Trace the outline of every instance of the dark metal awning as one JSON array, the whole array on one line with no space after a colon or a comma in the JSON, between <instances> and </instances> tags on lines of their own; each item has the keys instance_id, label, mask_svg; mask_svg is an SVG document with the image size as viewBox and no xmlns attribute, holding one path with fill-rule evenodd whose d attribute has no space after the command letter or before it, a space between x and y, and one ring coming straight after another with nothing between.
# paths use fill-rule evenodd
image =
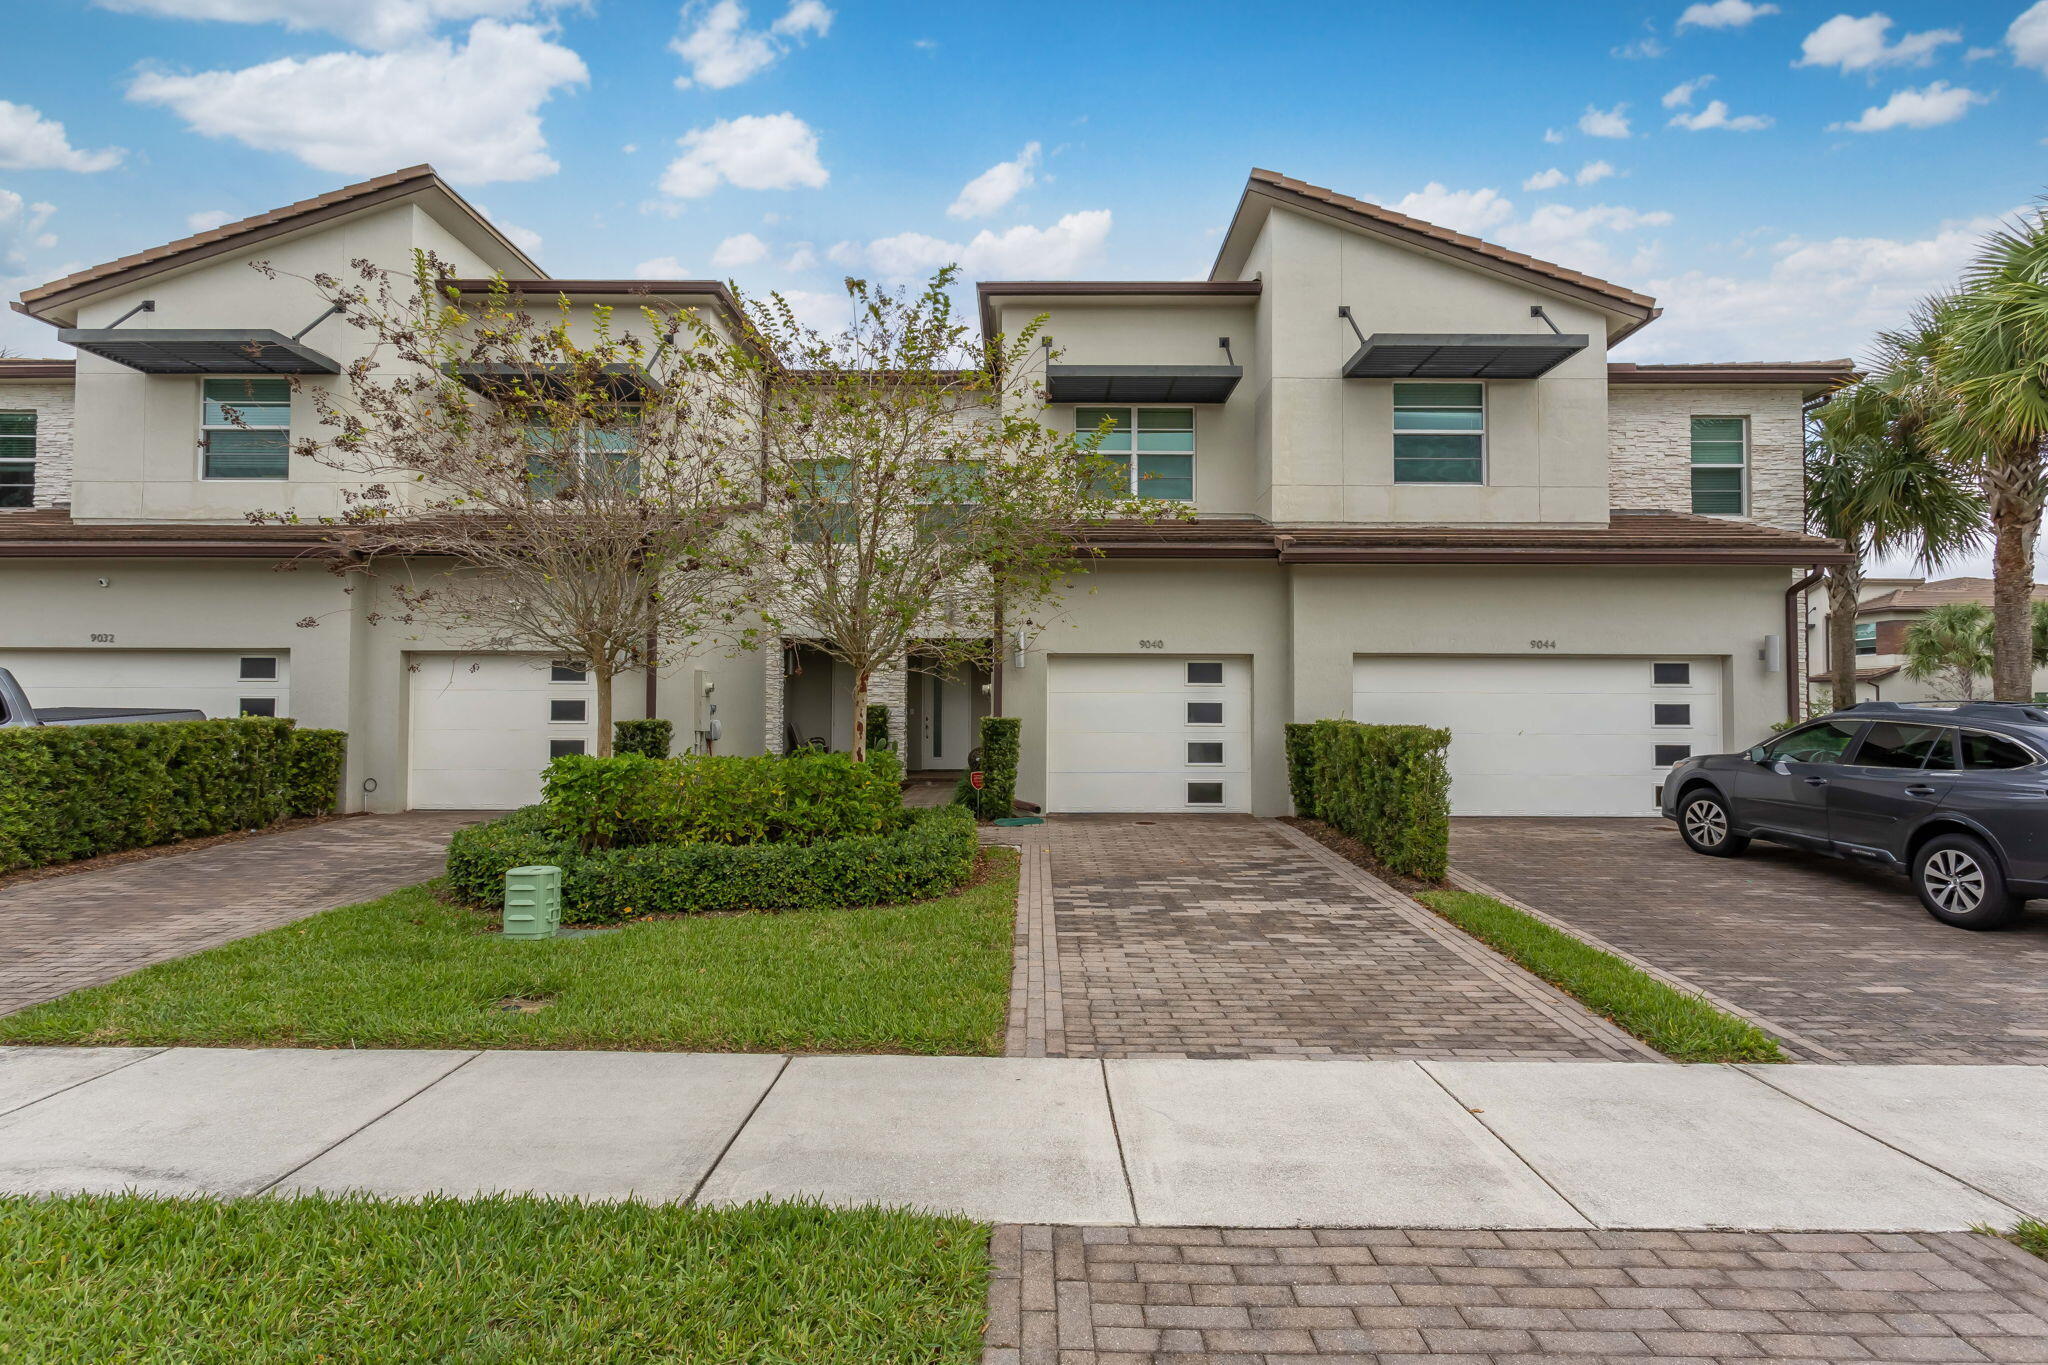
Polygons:
<instances>
[{"instance_id":1,"label":"dark metal awning","mask_svg":"<svg viewBox=\"0 0 2048 1365\"><path fill-rule=\"evenodd\" d=\"M1227 400L1242 377L1243 367L1232 365L1051 365L1046 368L1050 401L1062 403L1123 402L1142 403L1220 403Z\"/></svg>"},{"instance_id":2,"label":"dark metal awning","mask_svg":"<svg viewBox=\"0 0 2048 1365\"><path fill-rule=\"evenodd\" d=\"M577 367L569 363L528 365L493 363L450 366L450 372L466 386L478 392L496 395L514 388L563 391ZM597 379L618 401L631 401L659 387L641 366L627 362L604 365Z\"/></svg>"},{"instance_id":3,"label":"dark metal awning","mask_svg":"<svg viewBox=\"0 0 2048 1365\"><path fill-rule=\"evenodd\" d=\"M1589 345L1586 334L1377 334L1367 337L1342 370L1346 378L1444 378L1523 379L1540 376Z\"/></svg>"},{"instance_id":4,"label":"dark metal awning","mask_svg":"<svg viewBox=\"0 0 2048 1365\"><path fill-rule=\"evenodd\" d=\"M144 373L185 375L340 374L341 366L329 357L277 331L266 329L60 329L59 339L84 351Z\"/></svg>"}]
</instances>

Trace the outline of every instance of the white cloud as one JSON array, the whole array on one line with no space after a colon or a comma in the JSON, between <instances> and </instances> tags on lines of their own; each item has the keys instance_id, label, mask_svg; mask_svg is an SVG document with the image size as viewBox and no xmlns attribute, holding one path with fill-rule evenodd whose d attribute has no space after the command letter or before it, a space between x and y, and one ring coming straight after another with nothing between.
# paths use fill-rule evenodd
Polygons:
<instances>
[{"instance_id":1,"label":"white cloud","mask_svg":"<svg viewBox=\"0 0 2048 1365\"><path fill-rule=\"evenodd\" d=\"M1757 4L1747 0L1712 0L1712 3L1693 3L1682 13L1675 26L1681 30L1690 27L1725 29L1745 27L1757 18L1779 12L1778 5L1767 3Z\"/></svg>"},{"instance_id":2,"label":"white cloud","mask_svg":"<svg viewBox=\"0 0 2048 1365\"><path fill-rule=\"evenodd\" d=\"M540 234L530 229L504 220L483 204L477 203L476 209L521 250L531 256L540 250L543 240Z\"/></svg>"},{"instance_id":3,"label":"white cloud","mask_svg":"<svg viewBox=\"0 0 2048 1365\"><path fill-rule=\"evenodd\" d=\"M818 257L811 243L801 242L794 245L789 255L783 263L783 269L790 272L799 272L814 269L818 263Z\"/></svg>"},{"instance_id":4,"label":"white cloud","mask_svg":"<svg viewBox=\"0 0 2048 1365\"><path fill-rule=\"evenodd\" d=\"M122 148L112 147L90 152L71 147L63 123L45 117L32 106L0 100L0 169L19 170L54 169L88 173L106 170L118 164L126 154Z\"/></svg>"},{"instance_id":5,"label":"white cloud","mask_svg":"<svg viewBox=\"0 0 2048 1365\"><path fill-rule=\"evenodd\" d=\"M1543 140L1548 144L1561 144L1565 139L1565 135L1560 129L1545 129Z\"/></svg>"},{"instance_id":6,"label":"white cloud","mask_svg":"<svg viewBox=\"0 0 2048 1365\"><path fill-rule=\"evenodd\" d=\"M1512 218L1514 211L1512 202L1502 197L1495 188L1450 191L1443 183L1431 181L1421 191L1408 194L1391 206L1398 211L1437 225L1476 235L1483 235Z\"/></svg>"},{"instance_id":7,"label":"white cloud","mask_svg":"<svg viewBox=\"0 0 2048 1365\"><path fill-rule=\"evenodd\" d=\"M863 258L860 244L850 241L840 241L830 246L826 252L827 258L837 265L851 267L859 265Z\"/></svg>"},{"instance_id":8,"label":"white cloud","mask_svg":"<svg viewBox=\"0 0 2048 1365\"><path fill-rule=\"evenodd\" d=\"M439 24L487 18L506 20L554 9L573 0L96 0L100 7L120 12L151 14L173 18L244 23L280 23L295 31L325 30L361 46L383 49L407 46L429 36Z\"/></svg>"},{"instance_id":9,"label":"white cloud","mask_svg":"<svg viewBox=\"0 0 2048 1365\"><path fill-rule=\"evenodd\" d=\"M1644 60L1662 57L1668 50L1664 43L1653 34L1649 34L1630 42L1610 49L1610 55L1623 60Z\"/></svg>"},{"instance_id":10,"label":"white cloud","mask_svg":"<svg viewBox=\"0 0 2048 1365\"><path fill-rule=\"evenodd\" d=\"M1963 60L1967 63L1972 63L2000 56L2000 49L1993 47L1973 46L1966 49L1963 55Z\"/></svg>"},{"instance_id":11,"label":"white cloud","mask_svg":"<svg viewBox=\"0 0 2048 1365\"><path fill-rule=\"evenodd\" d=\"M769 249L766 243L752 233L741 233L726 238L719 243L712 255L712 264L719 269L730 269L754 264L766 258Z\"/></svg>"},{"instance_id":12,"label":"white cloud","mask_svg":"<svg viewBox=\"0 0 2048 1365\"><path fill-rule=\"evenodd\" d=\"M2048 0L2039 0L2013 20L2005 35L2005 43L2012 53L2016 64L2048 74Z\"/></svg>"},{"instance_id":13,"label":"white cloud","mask_svg":"<svg viewBox=\"0 0 2048 1365\"><path fill-rule=\"evenodd\" d=\"M30 249L46 249L56 244L56 237L44 229L56 211L55 206L46 202L30 202L14 191L0 189L0 267L18 269L26 264Z\"/></svg>"},{"instance_id":14,"label":"white cloud","mask_svg":"<svg viewBox=\"0 0 2048 1365\"><path fill-rule=\"evenodd\" d=\"M1697 131L1718 129L1732 131L1758 131L1770 127L1774 120L1768 116L1749 114L1732 116L1725 101L1715 99L1696 112L1678 114L1670 120L1668 126Z\"/></svg>"},{"instance_id":15,"label":"white cloud","mask_svg":"<svg viewBox=\"0 0 2048 1365\"><path fill-rule=\"evenodd\" d=\"M1681 83L1665 93L1661 98L1661 103L1664 108L1671 109L1690 106L1696 94L1714 81L1716 76L1709 74Z\"/></svg>"},{"instance_id":16,"label":"white cloud","mask_svg":"<svg viewBox=\"0 0 2048 1365\"><path fill-rule=\"evenodd\" d=\"M746 115L690 131L677 141L684 154L669 163L659 182L660 193L675 199L701 198L712 193L723 183L750 190L824 187L830 176L819 159L817 134L806 123L790 112L768 115Z\"/></svg>"},{"instance_id":17,"label":"white cloud","mask_svg":"<svg viewBox=\"0 0 2048 1365\"><path fill-rule=\"evenodd\" d=\"M1563 170L1552 167L1529 177L1521 183L1524 191L1540 191L1555 188L1566 183L1569 178Z\"/></svg>"},{"instance_id":18,"label":"white cloud","mask_svg":"<svg viewBox=\"0 0 2048 1365\"><path fill-rule=\"evenodd\" d=\"M242 216L224 210L210 209L195 212L188 215L185 221L187 232L195 234L205 232L221 226Z\"/></svg>"},{"instance_id":19,"label":"white cloud","mask_svg":"<svg viewBox=\"0 0 2048 1365\"><path fill-rule=\"evenodd\" d=\"M1617 249L1624 239L1647 228L1663 227L1674 220L1666 210L1644 211L1617 205L1597 205L1581 208L1552 203L1539 206L1526 219L1506 224L1493 233L1494 241L1545 260L1607 276L1643 271L1654 257L1654 247L1636 246L1624 256Z\"/></svg>"},{"instance_id":20,"label":"white cloud","mask_svg":"<svg viewBox=\"0 0 2048 1365\"><path fill-rule=\"evenodd\" d=\"M1913 305L1932 291L1951 286L1985 235L2000 223L1997 215L1940 223L1924 237L1902 239L1840 236L1821 240L1786 237L1762 249L1771 264L1764 273L1747 277L1692 271L1643 283L1665 308L1665 316L1626 345L1625 360L1719 360L1808 359L1865 355L1875 331L1903 323Z\"/></svg>"},{"instance_id":21,"label":"white cloud","mask_svg":"<svg viewBox=\"0 0 2048 1365\"><path fill-rule=\"evenodd\" d=\"M1857 120L1827 125L1831 131L1880 132L1902 127L1919 129L1942 125L1961 119L1972 105L1987 103L1989 97L1964 87L1953 87L1944 81L1934 81L1922 89L1907 88L1896 91L1884 105L1868 107Z\"/></svg>"},{"instance_id":22,"label":"white cloud","mask_svg":"<svg viewBox=\"0 0 2048 1365\"><path fill-rule=\"evenodd\" d=\"M1589 104L1577 123L1579 130L1587 135L1596 137L1622 139L1630 137L1630 124L1624 113L1628 105L1624 102L1604 111Z\"/></svg>"},{"instance_id":23,"label":"white cloud","mask_svg":"<svg viewBox=\"0 0 2048 1365\"><path fill-rule=\"evenodd\" d=\"M473 25L461 47L441 38L402 51L370 55L336 52L305 59L286 58L238 70L183 75L146 71L130 82L129 99L168 107L203 135L231 138L261 150L286 152L319 169L347 175L368 175L427 160L457 182L527 180L554 173L559 165L547 154L538 109L558 88L585 83L589 75L580 57L537 27L482 20Z\"/></svg>"},{"instance_id":24,"label":"white cloud","mask_svg":"<svg viewBox=\"0 0 2048 1365\"><path fill-rule=\"evenodd\" d=\"M1952 28L1901 35L1896 43L1889 43L1886 36L1894 20L1880 11L1858 18L1839 13L1819 26L1802 41L1802 55L1793 66L1836 66L1844 73L1873 70L1890 65L1928 65L1939 47L1961 41L1961 32Z\"/></svg>"},{"instance_id":25,"label":"white cloud","mask_svg":"<svg viewBox=\"0 0 2048 1365\"><path fill-rule=\"evenodd\" d=\"M835 13L817 0L794 0L786 12L765 30L747 28L748 10L736 0L718 0L707 8L692 5L682 12L686 21L695 16L696 23L689 33L673 38L669 47L689 64L690 74L676 77L675 83L680 89L696 84L716 89L731 88L765 69L784 55L792 41L800 42L812 35L823 37L828 33Z\"/></svg>"},{"instance_id":26,"label":"white cloud","mask_svg":"<svg viewBox=\"0 0 2048 1365\"><path fill-rule=\"evenodd\" d=\"M1615 168L1603 159L1583 164L1575 175L1569 175L1561 169L1553 167L1530 177L1521 184L1525 191L1549 190L1564 185L1569 181L1580 186L1587 186L1618 174Z\"/></svg>"},{"instance_id":27,"label":"white cloud","mask_svg":"<svg viewBox=\"0 0 2048 1365\"><path fill-rule=\"evenodd\" d=\"M1050 227L1019 225L998 233L985 228L967 243L951 242L922 233L907 232L869 242L864 248L848 243L836 244L827 254L836 262L847 265L865 263L890 280L908 280L924 276L947 264L957 264L969 278L1057 278L1072 274L1099 255L1113 224L1111 210L1088 210L1065 215Z\"/></svg>"},{"instance_id":28,"label":"white cloud","mask_svg":"<svg viewBox=\"0 0 2048 1365\"><path fill-rule=\"evenodd\" d=\"M642 280L668 280L694 278L693 273L673 255L664 255L641 261L634 267L634 278Z\"/></svg>"},{"instance_id":29,"label":"white cloud","mask_svg":"<svg viewBox=\"0 0 2048 1365\"><path fill-rule=\"evenodd\" d=\"M946 211L948 216L958 219L985 217L1008 205L1018 194L1036 184L1035 172L1041 160L1041 146L1038 141L1028 142L1015 159L995 164L967 183Z\"/></svg>"}]
</instances>

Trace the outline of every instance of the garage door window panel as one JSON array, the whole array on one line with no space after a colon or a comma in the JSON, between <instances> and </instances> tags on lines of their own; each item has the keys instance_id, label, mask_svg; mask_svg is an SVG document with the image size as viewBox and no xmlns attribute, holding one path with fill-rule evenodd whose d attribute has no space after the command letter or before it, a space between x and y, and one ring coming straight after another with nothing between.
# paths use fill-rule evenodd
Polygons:
<instances>
[{"instance_id":1,"label":"garage door window panel","mask_svg":"<svg viewBox=\"0 0 2048 1365\"><path fill-rule=\"evenodd\" d=\"M1187 746L1188 760L1189 766L1221 766L1224 762L1224 745L1220 742L1189 742Z\"/></svg>"},{"instance_id":2,"label":"garage door window panel","mask_svg":"<svg viewBox=\"0 0 2048 1365\"><path fill-rule=\"evenodd\" d=\"M244 716L275 717L277 713L277 698L262 697L264 698L241 698L238 703L239 714Z\"/></svg>"},{"instance_id":3,"label":"garage door window panel","mask_svg":"<svg viewBox=\"0 0 2048 1365\"><path fill-rule=\"evenodd\" d=\"M1653 706L1654 724L1658 726L1685 727L1691 724L1691 705L1687 703L1664 704L1660 703Z\"/></svg>"},{"instance_id":4,"label":"garage door window panel","mask_svg":"<svg viewBox=\"0 0 2048 1365\"><path fill-rule=\"evenodd\" d=\"M1220 702L1207 702L1191 701L1186 704L1186 720L1190 726L1220 726L1224 724L1224 705Z\"/></svg>"},{"instance_id":5,"label":"garage door window panel","mask_svg":"<svg viewBox=\"0 0 2048 1365\"><path fill-rule=\"evenodd\" d=\"M551 723L564 724L587 724L588 714L588 702L582 699L565 699L557 698L549 701L549 718Z\"/></svg>"},{"instance_id":6,"label":"garage door window panel","mask_svg":"<svg viewBox=\"0 0 2048 1365\"><path fill-rule=\"evenodd\" d=\"M1484 385L1477 383L1398 383L1394 385L1394 482L1405 484L1480 484L1484 483L1485 429Z\"/></svg>"},{"instance_id":7,"label":"garage door window panel","mask_svg":"<svg viewBox=\"0 0 2048 1365\"><path fill-rule=\"evenodd\" d=\"M235 479L284 480L288 475L291 391L289 380L277 377L248 377L244 378L210 378L202 381L201 440L203 456L203 477L210 479Z\"/></svg>"},{"instance_id":8,"label":"garage door window panel","mask_svg":"<svg viewBox=\"0 0 2048 1365\"><path fill-rule=\"evenodd\" d=\"M1221 806L1224 802L1224 784L1220 782L1189 782L1187 786L1187 804L1194 806Z\"/></svg>"}]
</instances>

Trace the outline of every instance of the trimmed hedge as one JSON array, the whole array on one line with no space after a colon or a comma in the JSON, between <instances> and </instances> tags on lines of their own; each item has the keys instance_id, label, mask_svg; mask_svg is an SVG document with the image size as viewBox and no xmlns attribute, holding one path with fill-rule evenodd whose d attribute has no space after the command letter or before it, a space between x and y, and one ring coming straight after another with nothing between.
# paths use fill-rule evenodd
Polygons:
<instances>
[{"instance_id":1,"label":"trimmed hedge","mask_svg":"<svg viewBox=\"0 0 2048 1365\"><path fill-rule=\"evenodd\" d=\"M591 849L647 844L801 842L883 832L901 805L901 764L893 751L875 750L861 763L844 754L805 750L786 756L691 756L659 760L631 754L603 758L572 754L555 759L545 772L543 804L556 828L580 847Z\"/></svg>"},{"instance_id":2,"label":"trimmed hedge","mask_svg":"<svg viewBox=\"0 0 2048 1365\"><path fill-rule=\"evenodd\" d=\"M614 754L633 754L656 759L665 759L670 756L673 736L673 721L661 718L618 720L614 724Z\"/></svg>"},{"instance_id":3,"label":"trimmed hedge","mask_svg":"<svg viewBox=\"0 0 2048 1365\"><path fill-rule=\"evenodd\" d=\"M0 872L42 866L186 839L264 827L288 818L326 813L336 806L347 737L340 731L298 729L290 719L245 717L236 719L66 727L26 727L0 730Z\"/></svg>"},{"instance_id":4,"label":"trimmed hedge","mask_svg":"<svg viewBox=\"0 0 2048 1365\"><path fill-rule=\"evenodd\" d=\"M985 786L977 795L965 773L956 785L953 802L990 820L1013 816L1021 737L1021 718L989 716L980 721L980 741L969 757L969 769L983 772Z\"/></svg>"},{"instance_id":5,"label":"trimmed hedge","mask_svg":"<svg viewBox=\"0 0 2048 1365\"><path fill-rule=\"evenodd\" d=\"M888 706L881 704L871 703L866 706L866 744L870 750L895 747L891 743Z\"/></svg>"},{"instance_id":6,"label":"trimmed hedge","mask_svg":"<svg viewBox=\"0 0 2048 1365\"><path fill-rule=\"evenodd\" d=\"M546 809L537 805L455 833L447 857L448 879L467 900L495 907L502 905L503 873L514 866L552 864L563 869L563 922L591 925L647 914L814 910L909 902L933 898L957 888L971 872L977 849L975 826L969 813L950 807L898 812L885 832L815 842L733 845L703 842L663 844L581 851L552 825Z\"/></svg>"},{"instance_id":7,"label":"trimmed hedge","mask_svg":"<svg viewBox=\"0 0 2048 1365\"><path fill-rule=\"evenodd\" d=\"M1363 844L1375 859L1393 871L1427 881L1441 881L1448 873L1449 813L1446 756L1451 732L1425 726L1365 724L1353 721L1327 720L1285 726L1290 790L1298 815L1323 821Z\"/></svg>"}]
</instances>

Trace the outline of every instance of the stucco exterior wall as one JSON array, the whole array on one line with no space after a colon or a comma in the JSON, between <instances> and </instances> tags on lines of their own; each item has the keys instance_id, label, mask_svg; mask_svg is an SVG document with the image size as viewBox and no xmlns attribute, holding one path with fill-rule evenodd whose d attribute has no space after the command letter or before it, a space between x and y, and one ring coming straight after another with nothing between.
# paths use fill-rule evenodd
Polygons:
<instances>
[{"instance_id":1,"label":"stucco exterior wall","mask_svg":"<svg viewBox=\"0 0 2048 1365\"><path fill-rule=\"evenodd\" d=\"M0 380L0 411L33 411L37 416L33 506L43 508L69 505L73 480L73 431L75 415L73 383L59 380Z\"/></svg>"},{"instance_id":2,"label":"stucco exterior wall","mask_svg":"<svg viewBox=\"0 0 2048 1365\"><path fill-rule=\"evenodd\" d=\"M1614 507L1690 511L1691 418L1695 416L1738 416L1748 419L1749 434L1746 519L1785 530L1800 531L1804 521L1802 400L1796 388L1724 385L1647 385L1616 384L1609 393L1610 495Z\"/></svg>"}]
</instances>

